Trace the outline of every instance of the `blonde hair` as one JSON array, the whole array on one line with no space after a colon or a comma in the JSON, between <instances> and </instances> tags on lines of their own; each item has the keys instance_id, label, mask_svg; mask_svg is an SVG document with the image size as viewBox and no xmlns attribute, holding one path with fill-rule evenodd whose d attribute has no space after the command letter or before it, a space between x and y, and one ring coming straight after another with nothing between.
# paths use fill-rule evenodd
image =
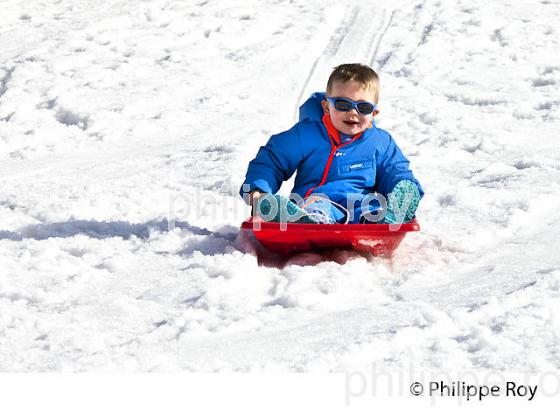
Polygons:
<instances>
[{"instance_id":1,"label":"blonde hair","mask_svg":"<svg viewBox=\"0 0 560 410\"><path fill-rule=\"evenodd\" d=\"M326 92L328 96L332 91L335 82L343 83L351 80L356 82L363 86L367 90L372 90L374 93L374 103L377 104L379 99L379 78L376 72L371 68L369 66L357 63L350 64L343 64L335 67L328 80Z\"/></svg>"}]
</instances>

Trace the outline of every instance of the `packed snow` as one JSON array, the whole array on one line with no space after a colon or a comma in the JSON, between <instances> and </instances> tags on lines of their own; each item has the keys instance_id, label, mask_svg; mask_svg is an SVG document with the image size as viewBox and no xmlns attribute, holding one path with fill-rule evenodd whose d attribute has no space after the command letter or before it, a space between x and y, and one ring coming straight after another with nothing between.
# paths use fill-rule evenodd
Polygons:
<instances>
[{"instance_id":1,"label":"packed snow","mask_svg":"<svg viewBox=\"0 0 560 410\"><path fill-rule=\"evenodd\" d=\"M560 59L560 9L558 1L388 1L331 3L317 0L93 1L2 0L0 26L0 371L184 370L211 371L335 371L411 365L433 369L542 371L560 368L560 255L556 244L560 238ZM323 90L330 70L339 63L368 63L381 74L380 127L389 130L409 160L426 193L417 214L422 230L407 236L392 259L368 257L345 250L294 256L284 268L259 266L248 242L239 236L239 225L250 213L237 193L249 161L270 135L288 129L297 118L297 108L311 92Z\"/></svg>"}]
</instances>

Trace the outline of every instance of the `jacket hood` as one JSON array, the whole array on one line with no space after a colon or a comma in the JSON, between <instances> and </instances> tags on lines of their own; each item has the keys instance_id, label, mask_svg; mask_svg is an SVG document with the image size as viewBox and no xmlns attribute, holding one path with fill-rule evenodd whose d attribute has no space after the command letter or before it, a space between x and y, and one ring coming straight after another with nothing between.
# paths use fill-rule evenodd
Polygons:
<instances>
[{"instance_id":1,"label":"jacket hood","mask_svg":"<svg viewBox=\"0 0 560 410\"><path fill-rule=\"evenodd\" d=\"M299 107L299 122L306 121L322 121L323 116L324 112L321 103L325 98L325 92L315 92L308 98L306 102Z\"/></svg>"}]
</instances>

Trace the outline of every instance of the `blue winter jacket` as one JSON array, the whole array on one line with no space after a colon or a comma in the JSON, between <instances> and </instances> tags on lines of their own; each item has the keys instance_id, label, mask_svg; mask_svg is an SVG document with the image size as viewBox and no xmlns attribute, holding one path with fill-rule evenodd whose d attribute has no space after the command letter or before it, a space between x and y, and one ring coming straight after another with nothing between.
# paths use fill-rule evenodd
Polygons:
<instances>
[{"instance_id":1,"label":"blue winter jacket","mask_svg":"<svg viewBox=\"0 0 560 410\"><path fill-rule=\"evenodd\" d=\"M249 164L244 184L240 190L240 195L255 190L270 193L276 193L283 181L288 180L297 169L295 182L292 192L304 197L309 193L326 195L347 208L347 194L357 194L364 195L376 192L382 194L386 197L400 180L412 180L418 187L422 196L422 188L409 168L409 162L388 132L373 126L365 130L361 136L349 144L339 147L332 144L325 125L322 121L323 111L321 101L325 98L325 93L314 93L300 108L300 121L291 129L271 137L265 146L261 147L256 156ZM334 153L324 184L320 185L332 149Z\"/></svg>"}]
</instances>

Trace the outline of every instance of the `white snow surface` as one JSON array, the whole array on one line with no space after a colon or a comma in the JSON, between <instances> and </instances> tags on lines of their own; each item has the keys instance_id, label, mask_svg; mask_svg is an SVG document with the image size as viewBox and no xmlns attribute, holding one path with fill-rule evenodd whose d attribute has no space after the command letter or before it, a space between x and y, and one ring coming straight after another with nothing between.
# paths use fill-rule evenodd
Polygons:
<instances>
[{"instance_id":1,"label":"white snow surface","mask_svg":"<svg viewBox=\"0 0 560 410\"><path fill-rule=\"evenodd\" d=\"M0 22L0 371L176 371L335 371L411 365L434 369L541 371L560 368L560 146L558 139L560 120L560 5L557 0L489 2L485 0L327 3L323 0L78 1L2 0ZM299 105L311 92L323 89L332 66L345 62L367 62L381 74L380 126L392 133L427 192L417 213L422 231L408 235L392 259L368 257L348 251L294 256L284 268L261 267L245 241L238 239L239 225L250 213L237 194L249 160L271 135L292 127Z\"/></svg>"}]
</instances>

